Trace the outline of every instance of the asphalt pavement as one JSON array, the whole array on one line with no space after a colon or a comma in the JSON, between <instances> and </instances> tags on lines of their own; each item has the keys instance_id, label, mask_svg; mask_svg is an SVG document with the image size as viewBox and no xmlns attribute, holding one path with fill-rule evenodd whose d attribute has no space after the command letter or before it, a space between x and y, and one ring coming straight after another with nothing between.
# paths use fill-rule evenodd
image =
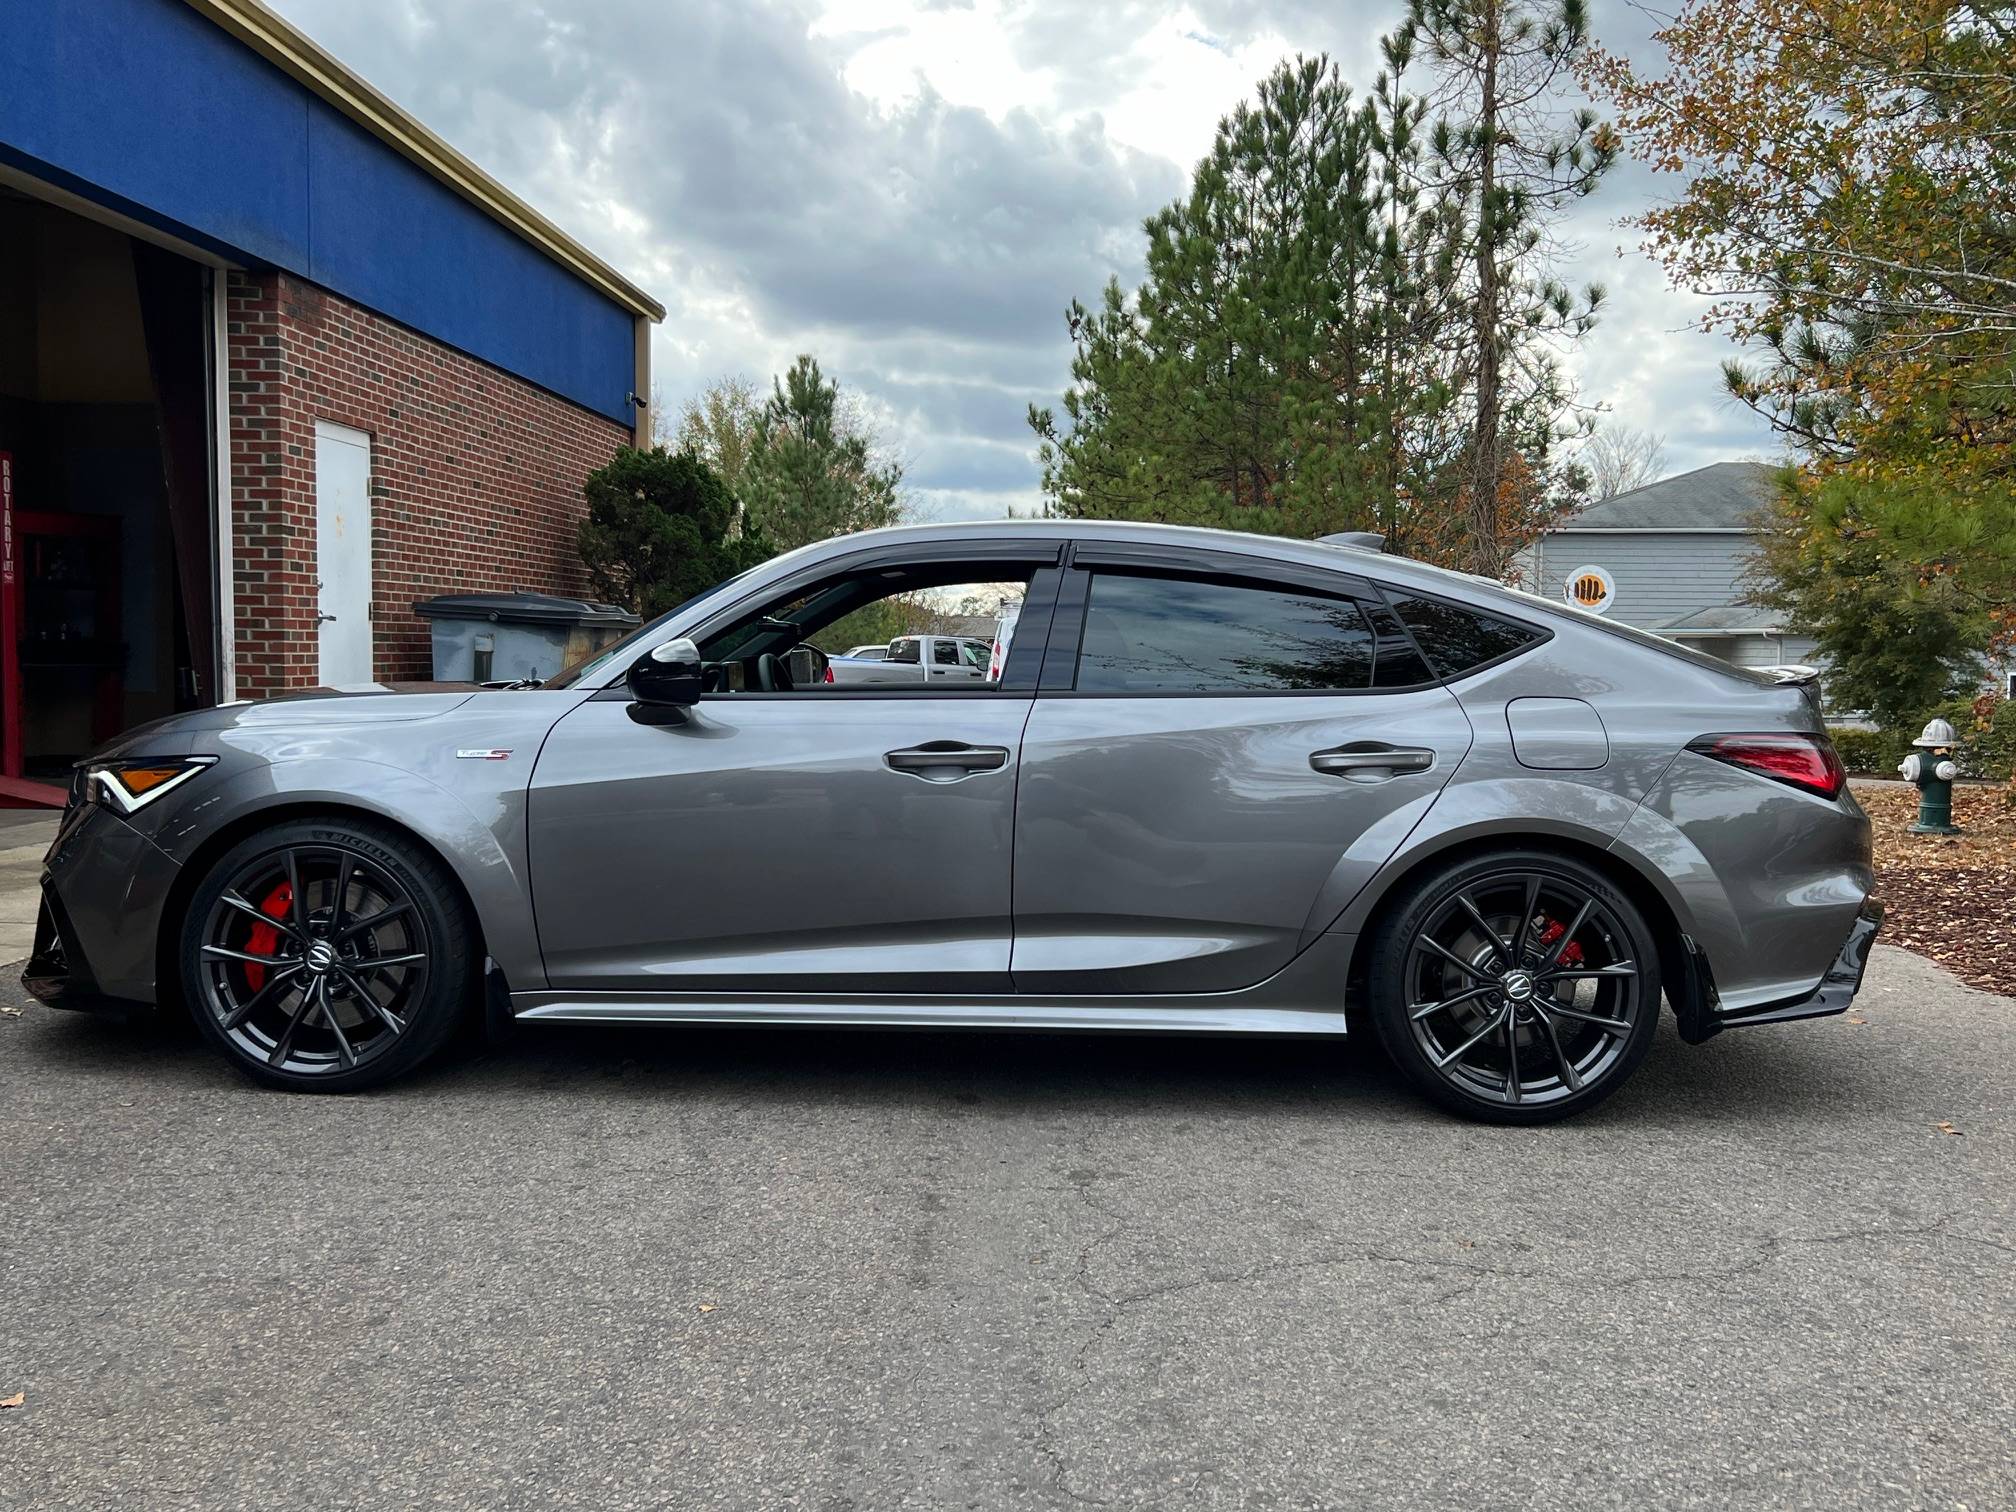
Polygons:
<instances>
[{"instance_id":1,"label":"asphalt pavement","mask_svg":"<svg viewBox=\"0 0 2016 1512\"><path fill-rule=\"evenodd\" d=\"M39 880L43 858L55 835L59 817L46 811L0 809L0 963L24 958L31 952L40 896Z\"/></svg>"},{"instance_id":2,"label":"asphalt pavement","mask_svg":"<svg viewBox=\"0 0 2016 1512\"><path fill-rule=\"evenodd\" d=\"M2016 1505L2016 1002L1971 992L1918 958L1880 947L1853 1018L1732 1033L1692 1050L1667 1033L1632 1086L1591 1117L1530 1132L1455 1123L1411 1098L1370 1046L1094 1038L546 1028L384 1092L350 1099L259 1092L186 1036L27 1008L0 1021L0 1403L0 1506L44 1508L1465 1508L2002 1508Z\"/></svg>"}]
</instances>

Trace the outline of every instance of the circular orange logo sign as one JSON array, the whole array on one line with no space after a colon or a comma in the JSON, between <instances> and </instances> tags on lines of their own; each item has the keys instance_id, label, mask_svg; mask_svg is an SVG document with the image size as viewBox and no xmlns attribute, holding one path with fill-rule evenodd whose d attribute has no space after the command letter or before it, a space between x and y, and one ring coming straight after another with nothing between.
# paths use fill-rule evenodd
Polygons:
<instances>
[{"instance_id":1,"label":"circular orange logo sign","mask_svg":"<svg viewBox=\"0 0 2016 1512\"><path fill-rule=\"evenodd\" d=\"M1614 581L1605 569L1593 565L1578 568L1565 579L1564 596L1568 602L1586 610L1600 613L1605 611L1614 600L1616 591Z\"/></svg>"}]
</instances>

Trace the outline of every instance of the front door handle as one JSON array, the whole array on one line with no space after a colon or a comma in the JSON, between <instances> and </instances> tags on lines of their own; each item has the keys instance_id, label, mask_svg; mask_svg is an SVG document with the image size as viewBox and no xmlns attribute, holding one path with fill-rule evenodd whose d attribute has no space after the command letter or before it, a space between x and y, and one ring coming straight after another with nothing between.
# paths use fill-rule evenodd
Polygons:
<instances>
[{"instance_id":1,"label":"front door handle","mask_svg":"<svg viewBox=\"0 0 2016 1512\"><path fill-rule=\"evenodd\" d=\"M956 780L975 773L1000 770L1008 764L1011 755L1007 748L996 746L974 746L963 742L943 740L885 753L885 762L890 769L935 781Z\"/></svg>"},{"instance_id":2,"label":"front door handle","mask_svg":"<svg viewBox=\"0 0 2016 1512\"><path fill-rule=\"evenodd\" d=\"M1310 754L1309 765L1317 773L1341 776L1354 781L1381 781L1402 773L1423 772L1433 768L1435 757L1434 751L1422 748L1362 747L1320 751Z\"/></svg>"}]
</instances>

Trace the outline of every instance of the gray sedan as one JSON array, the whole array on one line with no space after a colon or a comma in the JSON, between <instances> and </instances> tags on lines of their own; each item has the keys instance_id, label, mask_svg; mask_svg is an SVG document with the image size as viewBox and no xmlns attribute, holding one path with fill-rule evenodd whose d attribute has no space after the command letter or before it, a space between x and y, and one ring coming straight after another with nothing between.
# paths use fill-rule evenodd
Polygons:
<instances>
[{"instance_id":1,"label":"gray sedan","mask_svg":"<svg viewBox=\"0 0 2016 1512\"><path fill-rule=\"evenodd\" d=\"M1663 994L1690 1043L1730 1027L1841 1012L1856 989L1875 928L1868 824L1848 793L1810 693L1558 604L1352 546L1150 526L1034 521L880 531L805 547L698 597L542 688L344 689L191 713L135 730L81 766L47 869L30 990L60 1005L183 1003L216 1047L259 1081L285 1088L356 1090L415 1069L473 1012L549 1022L709 1022L1342 1036L1368 1028L1421 1090L1458 1113L1505 1122L1543 1122L1613 1094L1650 1049ZM997 682L848 686L809 679L793 649L845 615L893 595L1020 582L1022 611Z\"/></svg>"}]
</instances>

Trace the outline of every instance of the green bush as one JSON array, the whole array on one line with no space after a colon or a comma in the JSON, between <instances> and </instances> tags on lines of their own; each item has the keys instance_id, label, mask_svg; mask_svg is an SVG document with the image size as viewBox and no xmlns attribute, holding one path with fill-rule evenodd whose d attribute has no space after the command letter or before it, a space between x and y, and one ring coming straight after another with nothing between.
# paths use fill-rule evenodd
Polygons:
<instances>
[{"instance_id":1,"label":"green bush","mask_svg":"<svg viewBox=\"0 0 2016 1512\"><path fill-rule=\"evenodd\" d=\"M1970 715L1966 724L1955 723L1965 745L1962 765L1969 775L2000 781L2009 781L2016 766L2016 702L1998 697L1994 702L1989 725L1985 730L1977 729L1971 706L1963 706Z\"/></svg>"},{"instance_id":2,"label":"green bush","mask_svg":"<svg viewBox=\"0 0 2016 1512\"><path fill-rule=\"evenodd\" d=\"M1853 775L1896 776L1895 768L1902 755L1891 752L1898 738L1889 732L1866 728L1832 727L1828 732L1844 767Z\"/></svg>"}]
</instances>

